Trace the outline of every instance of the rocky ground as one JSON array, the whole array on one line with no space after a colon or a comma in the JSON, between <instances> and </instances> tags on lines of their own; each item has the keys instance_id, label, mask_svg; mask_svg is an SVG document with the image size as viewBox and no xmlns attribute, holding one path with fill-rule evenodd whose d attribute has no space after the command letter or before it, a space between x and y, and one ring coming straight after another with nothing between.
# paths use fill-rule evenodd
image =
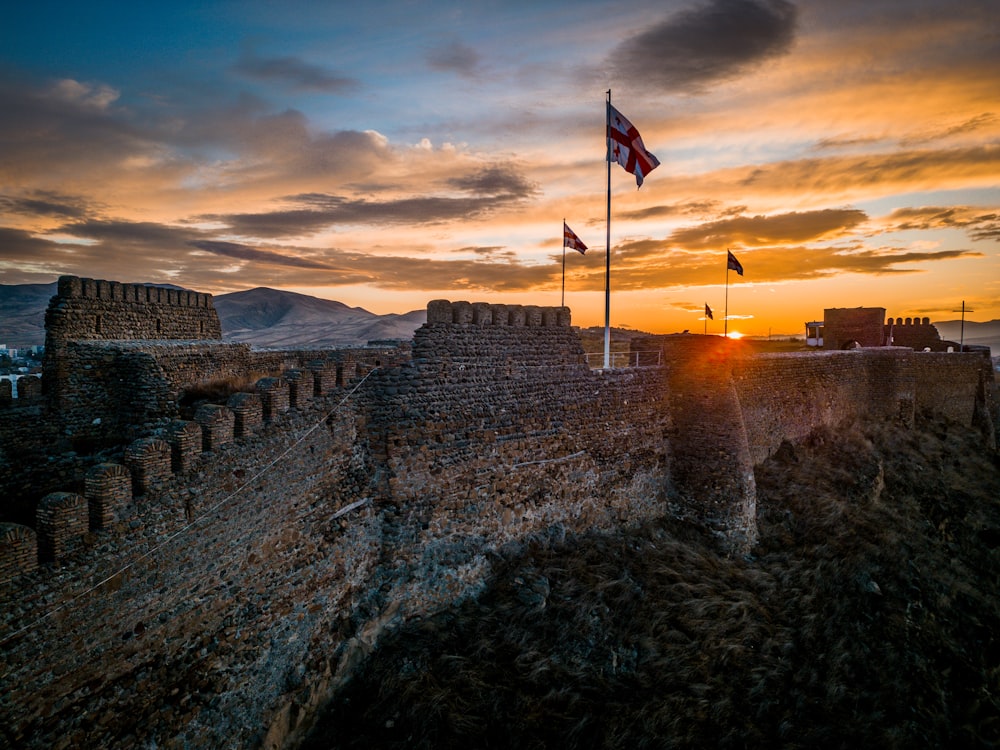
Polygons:
<instances>
[{"instance_id":1,"label":"rocky ground","mask_svg":"<svg viewBox=\"0 0 1000 750\"><path fill-rule=\"evenodd\" d=\"M663 748L998 747L1000 729L1000 460L975 433L950 423L922 421L914 428L824 430L800 446L786 445L757 471L760 543L749 557L730 558L697 529L664 519L627 535L575 537L556 544L537 538L495 561L492 585L480 598L389 635L329 707L304 748Z\"/></svg>"}]
</instances>

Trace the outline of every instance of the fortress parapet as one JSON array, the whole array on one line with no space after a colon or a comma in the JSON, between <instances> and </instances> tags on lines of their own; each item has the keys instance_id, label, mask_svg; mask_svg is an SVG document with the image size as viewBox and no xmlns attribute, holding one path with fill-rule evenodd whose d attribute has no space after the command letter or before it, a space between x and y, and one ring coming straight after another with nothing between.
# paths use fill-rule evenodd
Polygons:
<instances>
[{"instance_id":1,"label":"fortress parapet","mask_svg":"<svg viewBox=\"0 0 1000 750\"><path fill-rule=\"evenodd\" d=\"M885 340L892 346L908 347L918 351L927 350L934 352L943 352L948 351L950 346L956 352L959 348L959 343L942 340L938 330L930 321L929 317L900 317L889 317L886 321L884 329Z\"/></svg>"},{"instance_id":2,"label":"fortress parapet","mask_svg":"<svg viewBox=\"0 0 1000 750\"><path fill-rule=\"evenodd\" d=\"M46 315L46 348L67 340L161 340L165 339L206 340L221 340L221 325L210 294L152 285L132 284L70 276L59 278L57 295L51 300Z\"/></svg>"},{"instance_id":3,"label":"fortress parapet","mask_svg":"<svg viewBox=\"0 0 1000 750\"><path fill-rule=\"evenodd\" d=\"M427 308L427 324L460 324L485 326L538 327L571 327L571 313L569 307L550 307L479 303L460 301L454 302L442 299L429 302Z\"/></svg>"}]
</instances>

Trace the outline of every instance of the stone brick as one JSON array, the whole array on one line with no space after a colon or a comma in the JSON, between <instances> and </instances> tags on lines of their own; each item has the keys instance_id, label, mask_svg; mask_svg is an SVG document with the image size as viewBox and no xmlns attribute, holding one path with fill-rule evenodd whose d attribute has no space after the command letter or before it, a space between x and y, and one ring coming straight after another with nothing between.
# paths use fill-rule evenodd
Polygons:
<instances>
[{"instance_id":1,"label":"stone brick","mask_svg":"<svg viewBox=\"0 0 1000 750\"><path fill-rule=\"evenodd\" d=\"M123 510L132 499L132 479L128 470L119 464L103 463L94 466L85 476L85 494L88 504L90 530L101 530L109 528L120 516Z\"/></svg>"},{"instance_id":2,"label":"stone brick","mask_svg":"<svg viewBox=\"0 0 1000 750\"><path fill-rule=\"evenodd\" d=\"M203 441L203 451L215 451L234 440L234 431L235 415L228 407L214 404L204 404L198 408L194 419L202 427Z\"/></svg>"},{"instance_id":3,"label":"stone brick","mask_svg":"<svg viewBox=\"0 0 1000 750\"><path fill-rule=\"evenodd\" d=\"M43 562L60 562L79 547L89 527L89 513L86 499L79 494L66 492L48 494L39 502L36 519L39 559Z\"/></svg>"},{"instance_id":4,"label":"stone brick","mask_svg":"<svg viewBox=\"0 0 1000 750\"><path fill-rule=\"evenodd\" d=\"M256 387L262 401L263 415L264 422L271 421L289 409L289 395L287 383L280 378L268 377L257 381Z\"/></svg>"},{"instance_id":5,"label":"stone brick","mask_svg":"<svg viewBox=\"0 0 1000 750\"><path fill-rule=\"evenodd\" d=\"M234 437L239 438L250 436L259 429L263 422L263 409L260 395L256 393L241 392L232 395L228 400L227 405L234 415Z\"/></svg>"},{"instance_id":6,"label":"stone brick","mask_svg":"<svg viewBox=\"0 0 1000 750\"><path fill-rule=\"evenodd\" d=\"M0 523L0 584L7 582L23 574L34 571L38 566L38 545L36 532L29 527L17 524L7 523Z\"/></svg>"},{"instance_id":7,"label":"stone brick","mask_svg":"<svg viewBox=\"0 0 1000 750\"><path fill-rule=\"evenodd\" d=\"M171 470L175 473L188 472L198 459L203 451L203 430L201 425L195 421L179 420L174 420L166 427L165 438L171 448Z\"/></svg>"},{"instance_id":8,"label":"stone brick","mask_svg":"<svg viewBox=\"0 0 1000 750\"><path fill-rule=\"evenodd\" d=\"M172 450L170 444L159 438L150 437L137 440L128 446L125 452L124 461L132 476L133 482L133 491L136 496L144 495L157 484L171 478Z\"/></svg>"}]
</instances>

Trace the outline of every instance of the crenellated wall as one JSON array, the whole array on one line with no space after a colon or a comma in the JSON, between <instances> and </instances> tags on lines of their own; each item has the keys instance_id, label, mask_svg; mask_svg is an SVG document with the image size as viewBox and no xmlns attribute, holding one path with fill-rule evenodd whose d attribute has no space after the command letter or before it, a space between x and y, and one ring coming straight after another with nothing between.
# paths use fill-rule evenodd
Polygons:
<instances>
[{"instance_id":1,"label":"crenellated wall","mask_svg":"<svg viewBox=\"0 0 1000 750\"><path fill-rule=\"evenodd\" d=\"M98 393L115 393L117 377L144 395L118 400L147 420L115 461L94 461L75 481L44 498L32 523L0 527L0 747L282 747L310 722L316 708L351 674L385 629L452 605L482 589L495 552L533 536L556 537L589 530L612 530L669 512L708 526L731 551L747 550L757 534L754 468L786 440L799 441L819 426L858 420L913 419L918 411L934 411L993 435L992 369L976 354L929 354L896 348L754 356L743 345L714 336L665 336L633 343L644 351L658 347L664 364L607 371L588 369L568 309L435 300L409 348L344 352L252 352L208 342L66 342L66 350L92 367L71 379L73 398L98 410ZM255 391L203 406L188 420L176 419L178 391L193 378L264 371Z\"/></svg>"},{"instance_id":2,"label":"crenellated wall","mask_svg":"<svg viewBox=\"0 0 1000 750\"><path fill-rule=\"evenodd\" d=\"M956 342L942 340L938 329L930 323L930 319L926 317L890 317L886 322L884 329L885 340L895 346L908 347L918 351L928 350L934 352L959 351L960 345Z\"/></svg>"},{"instance_id":3,"label":"crenellated wall","mask_svg":"<svg viewBox=\"0 0 1000 750\"><path fill-rule=\"evenodd\" d=\"M210 294L151 285L131 284L63 275L59 280L57 294L50 302L46 315L46 351L53 345L68 340L221 340L221 326Z\"/></svg>"}]
</instances>

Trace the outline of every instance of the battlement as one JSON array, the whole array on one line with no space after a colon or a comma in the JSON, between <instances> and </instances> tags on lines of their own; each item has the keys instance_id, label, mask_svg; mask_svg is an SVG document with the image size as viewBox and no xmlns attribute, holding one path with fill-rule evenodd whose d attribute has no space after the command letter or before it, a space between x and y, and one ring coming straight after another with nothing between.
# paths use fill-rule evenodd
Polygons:
<instances>
[{"instance_id":1,"label":"battlement","mask_svg":"<svg viewBox=\"0 0 1000 750\"><path fill-rule=\"evenodd\" d=\"M929 317L917 318L919 317L896 317L898 318L889 317L886 322L886 325L899 327L906 326L929 326L931 325Z\"/></svg>"},{"instance_id":2,"label":"battlement","mask_svg":"<svg viewBox=\"0 0 1000 750\"><path fill-rule=\"evenodd\" d=\"M427 324L467 324L483 326L540 327L571 327L571 313L569 307L550 307L479 303L472 303L464 301L434 300L427 305Z\"/></svg>"},{"instance_id":3,"label":"battlement","mask_svg":"<svg viewBox=\"0 0 1000 750\"><path fill-rule=\"evenodd\" d=\"M917 350L927 350L937 352L947 351L950 347L956 351L959 347L958 343L942 340L937 327L932 325L928 317L900 317L888 317L884 327L884 339L886 343L892 346L908 347Z\"/></svg>"},{"instance_id":4,"label":"battlement","mask_svg":"<svg viewBox=\"0 0 1000 750\"><path fill-rule=\"evenodd\" d=\"M143 284L132 284L70 276L59 278L57 294L52 298L46 313L46 352L70 340L178 340L221 340L221 325L210 294Z\"/></svg>"},{"instance_id":5,"label":"battlement","mask_svg":"<svg viewBox=\"0 0 1000 750\"><path fill-rule=\"evenodd\" d=\"M99 280L70 276L62 276L58 281L58 295L64 299L80 298L85 299L147 303L181 307L198 307L209 308L213 306L211 294L154 285L124 283L115 281Z\"/></svg>"}]
</instances>

